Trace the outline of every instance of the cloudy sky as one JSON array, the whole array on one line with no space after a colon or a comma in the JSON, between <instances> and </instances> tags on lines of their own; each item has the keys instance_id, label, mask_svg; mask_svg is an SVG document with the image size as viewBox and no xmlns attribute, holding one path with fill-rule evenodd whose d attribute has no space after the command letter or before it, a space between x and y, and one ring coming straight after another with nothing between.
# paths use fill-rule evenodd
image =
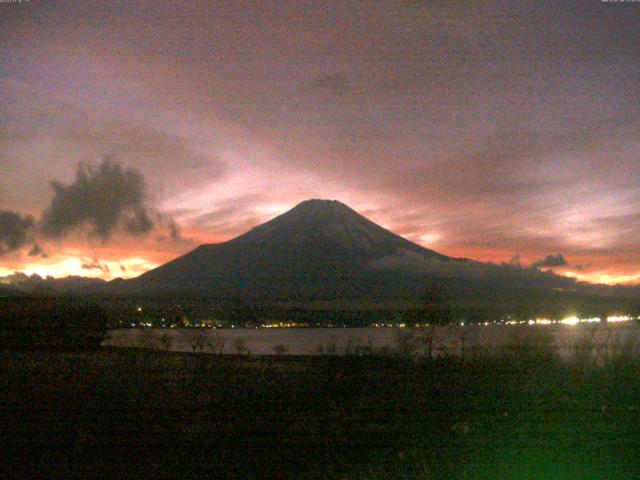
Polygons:
<instances>
[{"instance_id":1,"label":"cloudy sky","mask_svg":"<svg viewBox=\"0 0 640 480\"><path fill-rule=\"evenodd\" d=\"M133 276L190 250L199 243L225 241L309 198L339 199L376 222L416 242L449 255L503 263L514 258L591 281L640 283L640 4L602 2L598 0L465 1L307 2L59 1L24 0L20 3L0 3L0 276L19 271L44 275Z\"/></svg>"}]
</instances>

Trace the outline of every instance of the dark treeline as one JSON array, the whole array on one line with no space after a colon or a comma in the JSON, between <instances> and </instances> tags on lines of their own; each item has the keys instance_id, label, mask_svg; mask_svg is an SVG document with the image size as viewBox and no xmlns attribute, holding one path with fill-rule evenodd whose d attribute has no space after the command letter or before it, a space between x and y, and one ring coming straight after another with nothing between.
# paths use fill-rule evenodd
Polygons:
<instances>
[{"instance_id":1,"label":"dark treeline","mask_svg":"<svg viewBox=\"0 0 640 480\"><path fill-rule=\"evenodd\" d=\"M341 327L366 327L375 324L430 324L499 322L509 320L527 320L536 318L559 319L569 316L606 318L611 315L640 315L640 299L600 295L575 291L562 291L514 289L513 294L505 294L504 288L492 291L490 284L481 291L460 289L459 286L435 281L424 286L421 296L403 299L375 298L343 299L272 300L245 298L215 299L195 296L189 297L152 296L135 298L103 299L105 308L109 311L112 324L120 326L136 326L143 323L159 326L194 326L198 325L252 327L281 322L314 327L332 326Z\"/></svg>"},{"instance_id":2,"label":"dark treeline","mask_svg":"<svg viewBox=\"0 0 640 480\"><path fill-rule=\"evenodd\" d=\"M309 301L303 302L272 302L243 299L212 299L193 297L152 297L99 299L98 303L106 313L109 325L113 327L136 327L142 325L165 327L215 326L220 327L257 327L280 322L312 327L366 327L376 324L416 324L479 323L512 320L527 320L535 318L561 319L568 316L605 318L610 315L640 315L640 305L637 301L596 296L572 295L565 293L540 298L534 295L517 301L508 299L488 298L484 302L451 296L440 291L426 291L422 298L414 301L404 302L364 300Z\"/></svg>"},{"instance_id":3,"label":"dark treeline","mask_svg":"<svg viewBox=\"0 0 640 480\"><path fill-rule=\"evenodd\" d=\"M534 291L520 299L487 296L483 301L463 295L454 295L447 288L432 286L425 289L421 297L412 301L398 302L372 299L292 302L272 301L258 301L251 299L214 299L199 297L104 297L28 296L0 298L0 346L20 349L41 348L76 349L97 348L109 328L150 326L155 327L257 327L282 323L291 326L324 327L368 327L374 325L433 325L464 322L466 324L540 318L559 319L569 316L605 318L610 315L640 316L640 303L636 300L566 292L540 294Z\"/></svg>"}]
</instances>

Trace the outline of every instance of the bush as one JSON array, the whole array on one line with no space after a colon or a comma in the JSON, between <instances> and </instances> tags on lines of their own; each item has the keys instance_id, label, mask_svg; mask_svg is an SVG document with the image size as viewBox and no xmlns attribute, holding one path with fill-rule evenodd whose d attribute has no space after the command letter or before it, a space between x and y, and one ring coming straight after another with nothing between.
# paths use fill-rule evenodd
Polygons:
<instances>
[{"instance_id":1,"label":"bush","mask_svg":"<svg viewBox=\"0 0 640 480\"><path fill-rule=\"evenodd\" d=\"M539 328L533 329L526 326L515 327L510 336L508 343L499 348L498 352L504 354L514 365L543 366L556 364L559 358L557 349L550 331L544 328Z\"/></svg>"},{"instance_id":2,"label":"bush","mask_svg":"<svg viewBox=\"0 0 640 480\"><path fill-rule=\"evenodd\" d=\"M206 343L206 345L211 352L217 355L222 355L226 344L225 338L220 334L219 330L215 330L212 335L210 335Z\"/></svg>"},{"instance_id":3,"label":"bush","mask_svg":"<svg viewBox=\"0 0 640 480\"><path fill-rule=\"evenodd\" d=\"M190 345L194 353L203 352L207 344L207 338L204 332L199 329L193 329L188 332L188 337Z\"/></svg>"},{"instance_id":4,"label":"bush","mask_svg":"<svg viewBox=\"0 0 640 480\"><path fill-rule=\"evenodd\" d=\"M637 332L627 332L626 336L619 332L613 332L610 327L607 332L606 345L603 352L603 365L614 370L636 363L640 355L640 337Z\"/></svg>"},{"instance_id":5,"label":"bush","mask_svg":"<svg viewBox=\"0 0 640 480\"><path fill-rule=\"evenodd\" d=\"M414 334L413 330L409 330L399 329L396 336L396 354L401 357L411 357L416 355L418 346L416 338Z\"/></svg>"},{"instance_id":6,"label":"bush","mask_svg":"<svg viewBox=\"0 0 640 480\"><path fill-rule=\"evenodd\" d=\"M601 345L596 341L597 327L593 327L580 333L574 341L570 345L571 358L575 364L581 369L593 367L598 363L598 358L600 355Z\"/></svg>"}]
</instances>

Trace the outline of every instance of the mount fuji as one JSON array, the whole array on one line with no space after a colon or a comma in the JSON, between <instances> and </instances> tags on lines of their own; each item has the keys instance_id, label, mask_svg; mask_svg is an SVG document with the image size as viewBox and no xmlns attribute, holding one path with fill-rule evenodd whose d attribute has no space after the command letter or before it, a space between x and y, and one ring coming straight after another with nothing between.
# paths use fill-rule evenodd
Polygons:
<instances>
[{"instance_id":1,"label":"mount fuji","mask_svg":"<svg viewBox=\"0 0 640 480\"><path fill-rule=\"evenodd\" d=\"M143 292L159 294L177 293L203 295L215 297L284 298L342 298L349 297L403 295L419 287L419 278L425 274L412 266L423 264L435 264L466 263L471 261L451 258L411 242L374 223L342 203L334 200L307 200L285 213L227 242L202 245L187 254L131 280L120 282L127 292Z\"/></svg>"}]
</instances>

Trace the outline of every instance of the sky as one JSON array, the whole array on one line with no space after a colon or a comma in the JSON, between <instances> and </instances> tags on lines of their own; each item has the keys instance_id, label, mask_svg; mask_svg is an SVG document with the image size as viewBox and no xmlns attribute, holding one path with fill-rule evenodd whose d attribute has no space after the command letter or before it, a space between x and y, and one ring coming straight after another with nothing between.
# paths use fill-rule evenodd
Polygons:
<instances>
[{"instance_id":1,"label":"sky","mask_svg":"<svg viewBox=\"0 0 640 480\"><path fill-rule=\"evenodd\" d=\"M598 0L466 1L389 0L385 2L215 1L25 1L0 3L0 276L17 272L57 276L132 277L189 251L199 244L226 241L310 198L337 199L397 234L447 255L496 262L520 262L594 282L640 284L640 3L615 3Z\"/></svg>"}]
</instances>

